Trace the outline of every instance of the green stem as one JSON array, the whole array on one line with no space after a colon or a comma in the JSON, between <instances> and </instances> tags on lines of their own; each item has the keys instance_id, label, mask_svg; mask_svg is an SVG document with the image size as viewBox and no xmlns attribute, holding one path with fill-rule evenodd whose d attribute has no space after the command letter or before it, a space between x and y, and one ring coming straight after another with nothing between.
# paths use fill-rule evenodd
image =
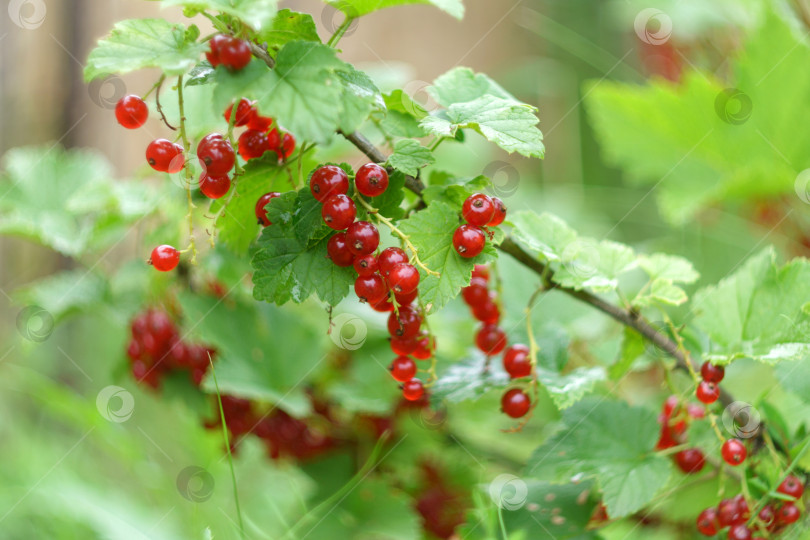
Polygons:
<instances>
[{"instance_id":1,"label":"green stem","mask_svg":"<svg viewBox=\"0 0 810 540\"><path fill-rule=\"evenodd\" d=\"M337 46L338 43L345 33L355 18L347 15L343 23L339 26L335 32L330 38L327 43L327 45L333 48Z\"/></svg>"},{"instance_id":2,"label":"green stem","mask_svg":"<svg viewBox=\"0 0 810 540\"><path fill-rule=\"evenodd\" d=\"M189 247L192 256L191 260L191 264L196 264L196 257L197 253L195 243L193 223L193 210L196 206L193 204L191 191L192 173L189 163L186 161L184 165L185 180L188 205L188 213L187 217L189 225ZM188 139L185 125L186 119L184 113L184 102L182 85L183 83L183 76L179 75L177 84L178 100L178 105L180 120L180 135L183 142L184 152L190 153L190 143Z\"/></svg>"},{"instance_id":3,"label":"green stem","mask_svg":"<svg viewBox=\"0 0 810 540\"><path fill-rule=\"evenodd\" d=\"M503 510L501 506L502 505L498 505L498 517L500 530L503 540L508 540L508 537L503 516Z\"/></svg>"}]
</instances>

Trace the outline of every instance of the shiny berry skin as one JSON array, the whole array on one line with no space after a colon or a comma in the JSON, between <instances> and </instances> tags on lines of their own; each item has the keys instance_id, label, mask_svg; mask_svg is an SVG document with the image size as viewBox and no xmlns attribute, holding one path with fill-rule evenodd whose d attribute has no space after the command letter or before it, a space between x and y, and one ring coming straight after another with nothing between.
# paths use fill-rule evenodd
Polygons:
<instances>
[{"instance_id":1,"label":"shiny berry skin","mask_svg":"<svg viewBox=\"0 0 810 540\"><path fill-rule=\"evenodd\" d=\"M355 271L361 276L367 276L376 273L378 269L378 265L376 257L372 254L369 254L356 258L353 263Z\"/></svg>"},{"instance_id":2,"label":"shiny berry skin","mask_svg":"<svg viewBox=\"0 0 810 540\"><path fill-rule=\"evenodd\" d=\"M459 226L455 231L452 240L454 247L458 254L465 258L471 258L481 253L485 246L486 238L482 228L475 226L467 224Z\"/></svg>"},{"instance_id":3,"label":"shiny berry skin","mask_svg":"<svg viewBox=\"0 0 810 540\"><path fill-rule=\"evenodd\" d=\"M488 195L481 193L475 193L467 198L463 204L462 209L462 215L467 223L477 226L485 226L494 218L495 207L492 200Z\"/></svg>"},{"instance_id":4,"label":"shiny berry skin","mask_svg":"<svg viewBox=\"0 0 810 540\"><path fill-rule=\"evenodd\" d=\"M373 274L368 276L358 276L355 282L354 287L355 292L360 301L366 303L375 304L385 298L387 294L387 289L383 280L378 274Z\"/></svg>"},{"instance_id":5,"label":"shiny berry skin","mask_svg":"<svg viewBox=\"0 0 810 540\"><path fill-rule=\"evenodd\" d=\"M493 217L486 226L493 227L500 225L505 219L507 211L506 207L501 199L493 196L492 200L495 210Z\"/></svg>"},{"instance_id":6,"label":"shiny berry skin","mask_svg":"<svg viewBox=\"0 0 810 540\"><path fill-rule=\"evenodd\" d=\"M687 474L699 473L705 466L705 459L703 453L698 449L687 449L679 452L675 455L675 462L681 471Z\"/></svg>"},{"instance_id":7,"label":"shiny berry skin","mask_svg":"<svg viewBox=\"0 0 810 540\"><path fill-rule=\"evenodd\" d=\"M402 390L404 399L411 401L415 401L419 399L423 396L425 392L423 384L420 379L414 378L402 384Z\"/></svg>"},{"instance_id":8,"label":"shiny berry skin","mask_svg":"<svg viewBox=\"0 0 810 540\"><path fill-rule=\"evenodd\" d=\"M484 324L478 331L475 338L476 345L484 354L491 356L499 354L506 347L506 336L502 329L493 324Z\"/></svg>"},{"instance_id":9,"label":"shiny berry skin","mask_svg":"<svg viewBox=\"0 0 810 540\"><path fill-rule=\"evenodd\" d=\"M366 255L375 251L379 244L380 239L378 229L372 224L366 221L357 221L348 226L346 233L347 240L349 244L349 249L356 255Z\"/></svg>"},{"instance_id":10,"label":"shiny berry skin","mask_svg":"<svg viewBox=\"0 0 810 540\"><path fill-rule=\"evenodd\" d=\"M723 380L724 376L724 368L721 366L717 366L707 361L702 364L700 372L702 379L707 382L718 384Z\"/></svg>"},{"instance_id":11,"label":"shiny berry skin","mask_svg":"<svg viewBox=\"0 0 810 540\"><path fill-rule=\"evenodd\" d=\"M310 180L310 189L315 199L321 202L325 202L331 195L340 194L345 194L348 192L349 184L348 176L344 170L339 167L331 165L328 165L317 168L313 173Z\"/></svg>"},{"instance_id":12,"label":"shiny berry skin","mask_svg":"<svg viewBox=\"0 0 810 540\"><path fill-rule=\"evenodd\" d=\"M268 143L267 134L261 131L248 129L241 134L238 140L237 148L240 156L246 161L252 159L261 157L265 151L270 150Z\"/></svg>"},{"instance_id":13,"label":"shiny berry skin","mask_svg":"<svg viewBox=\"0 0 810 540\"><path fill-rule=\"evenodd\" d=\"M789 525L795 523L800 517L801 513L798 507L796 507L794 503L786 502L777 510L777 520L780 525Z\"/></svg>"},{"instance_id":14,"label":"shiny berry skin","mask_svg":"<svg viewBox=\"0 0 810 540\"><path fill-rule=\"evenodd\" d=\"M732 438L725 441L722 447L721 451L723 459L730 465L737 466L745 461L747 454L746 448L740 440Z\"/></svg>"},{"instance_id":15,"label":"shiny berry skin","mask_svg":"<svg viewBox=\"0 0 810 540\"><path fill-rule=\"evenodd\" d=\"M334 264L340 267L345 267L352 266L356 256L349 250L345 232L339 232L331 237L327 243L327 254Z\"/></svg>"},{"instance_id":16,"label":"shiny berry skin","mask_svg":"<svg viewBox=\"0 0 810 540\"><path fill-rule=\"evenodd\" d=\"M488 266L480 264L476 264L472 272L472 278L480 278L488 282L490 276L490 272Z\"/></svg>"},{"instance_id":17,"label":"shiny berry skin","mask_svg":"<svg viewBox=\"0 0 810 540\"><path fill-rule=\"evenodd\" d=\"M149 262L153 265L156 270L163 272L167 272L172 270L179 264L180 254L174 247L167 245L162 245L153 249Z\"/></svg>"},{"instance_id":18,"label":"shiny berry skin","mask_svg":"<svg viewBox=\"0 0 810 540\"><path fill-rule=\"evenodd\" d=\"M251 51L246 41L236 38L232 38L222 43L219 48L219 59L220 63L230 70L237 71L245 67L251 61Z\"/></svg>"},{"instance_id":19,"label":"shiny berry skin","mask_svg":"<svg viewBox=\"0 0 810 540\"><path fill-rule=\"evenodd\" d=\"M390 247L383 250L378 256L379 270L383 276L388 276L391 270L398 264L408 262L409 260L406 253L402 249L395 247Z\"/></svg>"},{"instance_id":20,"label":"shiny berry skin","mask_svg":"<svg viewBox=\"0 0 810 540\"><path fill-rule=\"evenodd\" d=\"M529 397L523 390L515 388L505 391L501 401L501 407L503 412L512 418L519 418L524 416L529 411L531 404Z\"/></svg>"},{"instance_id":21,"label":"shiny berry skin","mask_svg":"<svg viewBox=\"0 0 810 540\"><path fill-rule=\"evenodd\" d=\"M470 285L462 289L462 296L465 302L472 307L473 306L484 303L489 300L489 294L487 281L480 277L473 277L471 280Z\"/></svg>"},{"instance_id":22,"label":"shiny berry skin","mask_svg":"<svg viewBox=\"0 0 810 540\"><path fill-rule=\"evenodd\" d=\"M732 525L741 523L744 521L741 510L738 503L738 499L733 498L721 500L717 508L717 520L719 527L723 528Z\"/></svg>"},{"instance_id":23,"label":"shiny berry skin","mask_svg":"<svg viewBox=\"0 0 810 540\"><path fill-rule=\"evenodd\" d=\"M335 230L344 230L353 223L356 216L356 207L354 201L344 194L337 194L329 197L324 203L322 209L322 219L329 227Z\"/></svg>"},{"instance_id":24,"label":"shiny berry skin","mask_svg":"<svg viewBox=\"0 0 810 540\"><path fill-rule=\"evenodd\" d=\"M418 290L416 289L410 293L406 294L402 293L395 293L395 298L398 305L408 305L414 302L418 296Z\"/></svg>"},{"instance_id":25,"label":"shiny berry skin","mask_svg":"<svg viewBox=\"0 0 810 540\"><path fill-rule=\"evenodd\" d=\"M435 346L430 336L425 336L417 341L417 345L412 353L413 357L419 360L425 360L430 359L433 355L433 349Z\"/></svg>"},{"instance_id":26,"label":"shiny berry skin","mask_svg":"<svg viewBox=\"0 0 810 540\"><path fill-rule=\"evenodd\" d=\"M705 536L712 536L717 534L719 527L717 511L715 508L711 507L702 511L698 516L696 522L698 531Z\"/></svg>"},{"instance_id":27,"label":"shiny berry skin","mask_svg":"<svg viewBox=\"0 0 810 540\"><path fill-rule=\"evenodd\" d=\"M700 381L696 390L696 396L698 400L705 404L711 404L717 401L720 395L720 388L714 383L704 381Z\"/></svg>"},{"instance_id":28,"label":"shiny berry skin","mask_svg":"<svg viewBox=\"0 0 810 540\"><path fill-rule=\"evenodd\" d=\"M391 336L405 339L412 338L418 335L421 325L421 317L415 309L409 306L404 306L399 308L399 316L393 311L389 316L387 324L388 331Z\"/></svg>"},{"instance_id":29,"label":"shiny berry skin","mask_svg":"<svg viewBox=\"0 0 810 540\"><path fill-rule=\"evenodd\" d=\"M182 153L182 148L166 139L158 139L153 141L147 146L146 153L146 157L147 161L152 168L160 172L169 172L170 168L175 172L179 172L173 162L178 155Z\"/></svg>"},{"instance_id":30,"label":"shiny berry skin","mask_svg":"<svg viewBox=\"0 0 810 540\"><path fill-rule=\"evenodd\" d=\"M204 163L206 173L212 175L220 175L227 174L233 167L235 163L235 153L229 141L222 139L218 139L214 138L205 145L198 145L197 152L197 156Z\"/></svg>"},{"instance_id":31,"label":"shiny berry skin","mask_svg":"<svg viewBox=\"0 0 810 540\"><path fill-rule=\"evenodd\" d=\"M278 145L276 149L277 154L280 160L284 160L290 157L295 149L296 141L293 135L289 133L283 133L285 134L281 137L281 141Z\"/></svg>"},{"instance_id":32,"label":"shiny berry skin","mask_svg":"<svg viewBox=\"0 0 810 540\"><path fill-rule=\"evenodd\" d=\"M268 226L272 224L270 220L268 219L266 207L270 200L280 196L280 192L269 192L262 195L257 201L254 211L259 223L264 226Z\"/></svg>"},{"instance_id":33,"label":"shiny berry skin","mask_svg":"<svg viewBox=\"0 0 810 540\"><path fill-rule=\"evenodd\" d=\"M145 102L137 95L126 95L117 102L115 109L115 115L117 120L120 125L128 129L135 129L141 127L146 121L148 117L148 108Z\"/></svg>"},{"instance_id":34,"label":"shiny berry skin","mask_svg":"<svg viewBox=\"0 0 810 540\"><path fill-rule=\"evenodd\" d=\"M500 319L500 310L497 304L493 300L488 298L484 303L478 304L472 307L471 311L474 318L479 321L488 324L496 324Z\"/></svg>"},{"instance_id":35,"label":"shiny berry skin","mask_svg":"<svg viewBox=\"0 0 810 540\"><path fill-rule=\"evenodd\" d=\"M275 122L273 118L269 117L262 116L255 111L247 125L248 129L253 130L260 131L265 133L268 132Z\"/></svg>"},{"instance_id":36,"label":"shiny berry skin","mask_svg":"<svg viewBox=\"0 0 810 540\"><path fill-rule=\"evenodd\" d=\"M246 98L241 98L237 105L236 117L234 120L234 125L240 127L249 124L256 114L256 111L254 103ZM227 123L230 123L234 104L228 106L223 115Z\"/></svg>"},{"instance_id":37,"label":"shiny berry skin","mask_svg":"<svg viewBox=\"0 0 810 540\"><path fill-rule=\"evenodd\" d=\"M400 382L406 382L412 379L416 375L417 369L416 363L410 358L406 356L399 356L393 360L393 361L389 367L389 369L394 379Z\"/></svg>"},{"instance_id":38,"label":"shiny berry skin","mask_svg":"<svg viewBox=\"0 0 810 540\"><path fill-rule=\"evenodd\" d=\"M207 135L202 138L199 142L197 146L197 153L208 147L213 143L217 141L224 141L222 134L214 132Z\"/></svg>"},{"instance_id":39,"label":"shiny berry skin","mask_svg":"<svg viewBox=\"0 0 810 540\"><path fill-rule=\"evenodd\" d=\"M777 489L778 492L797 499L801 498L804 492L804 487L800 479L792 475L788 475L782 482Z\"/></svg>"},{"instance_id":40,"label":"shiny berry skin","mask_svg":"<svg viewBox=\"0 0 810 540\"><path fill-rule=\"evenodd\" d=\"M231 185L231 181L228 175L223 175L211 176L204 173L200 175L199 185L200 191L207 197L211 199L218 199L225 195L229 190Z\"/></svg>"},{"instance_id":41,"label":"shiny berry skin","mask_svg":"<svg viewBox=\"0 0 810 540\"><path fill-rule=\"evenodd\" d=\"M392 268L386 279L388 286L395 294L406 295L410 294L417 290L420 279L419 271L412 265L408 263L400 263Z\"/></svg>"},{"instance_id":42,"label":"shiny berry skin","mask_svg":"<svg viewBox=\"0 0 810 540\"><path fill-rule=\"evenodd\" d=\"M419 345L418 341L415 337L405 338L400 338L392 335L390 342L390 347L395 354L402 355L408 355L413 353Z\"/></svg>"},{"instance_id":43,"label":"shiny berry skin","mask_svg":"<svg viewBox=\"0 0 810 540\"><path fill-rule=\"evenodd\" d=\"M387 171L382 167L374 163L367 163L358 169L355 176L355 184L358 191L362 194L369 197L375 197L384 193L388 187L389 179Z\"/></svg>"},{"instance_id":44,"label":"shiny berry skin","mask_svg":"<svg viewBox=\"0 0 810 540\"><path fill-rule=\"evenodd\" d=\"M372 309L378 312L390 312L394 310L394 305L391 301L388 295L376 303L371 304Z\"/></svg>"},{"instance_id":45,"label":"shiny berry skin","mask_svg":"<svg viewBox=\"0 0 810 540\"><path fill-rule=\"evenodd\" d=\"M526 345L520 344L515 344L506 349L503 356L503 367L512 379L529 376L532 370L531 361L529 355L529 349Z\"/></svg>"},{"instance_id":46,"label":"shiny berry skin","mask_svg":"<svg viewBox=\"0 0 810 540\"><path fill-rule=\"evenodd\" d=\"M223 44L229 41L231 37L221 34L219 34L212 37L209 41L209 50L204 54L213 67L215 67L221 63L219 56L219 52Z\"/></svg>"},{"instance_id":47,"label":"shiny berry skin","mask_svg":"<svg viewBox=\"0 0 810 540\"><path fill-rule=\"evenodd\" d=\"M753 536L752 531L742 524L731 526L728 532L728 540L751 540Z\"/></svg>"}]
</instances>

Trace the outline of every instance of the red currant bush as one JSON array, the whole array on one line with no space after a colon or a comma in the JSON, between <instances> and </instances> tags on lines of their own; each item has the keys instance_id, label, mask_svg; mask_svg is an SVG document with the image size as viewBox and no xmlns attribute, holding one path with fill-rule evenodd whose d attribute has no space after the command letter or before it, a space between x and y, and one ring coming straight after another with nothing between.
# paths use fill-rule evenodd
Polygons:
<instances>
[{"instance_id":1,"label":"red currant bush","mask_svg":"<svg viewBox=\"0 0 810 540\"><path fill-rule=\"evenodd\" d=\"M128 129L135 129L141 127L146 121L148 117L148 108L145 102L139 96L133 95L127 95L120 99L116 105L115 110L115 115L117 120L120 125Z\"/></svg>"}]
</instances>

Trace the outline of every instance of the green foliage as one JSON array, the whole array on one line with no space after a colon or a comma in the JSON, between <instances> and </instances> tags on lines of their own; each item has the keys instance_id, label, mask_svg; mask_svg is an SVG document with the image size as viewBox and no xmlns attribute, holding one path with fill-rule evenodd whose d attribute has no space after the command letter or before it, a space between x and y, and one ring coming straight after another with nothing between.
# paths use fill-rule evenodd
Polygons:
<instances>
[{"instance_id":1,"label":"green foliage","mask_svg":"<svg viewBox=\"0 0 810 540\"><path fill-rule=\"evenodd\" d=\"M307 41L320 42L320 41L314 21L310 14L293 11L285 8L279 11L273 19L270 27L258 33L260 40L267 45L269 50L277 50L287 43L295 41Z\"/></svg>"},{"instance_id":2,"label":"green foliage","mask_svg":"<svg viewBox=\"0 0 810 540\"><path fill-rule=\"evenodd\" d=\"M532 480L526 481L526 501L516 510L508 509L504 511L504 520L507 530L524 530L528 538L541 538L548 535L560 540L575 538L581 540L596 538L595 533L585 530L595 507L593 500L588 495L592 485L588 483L558 485Z\"/></svg>"},{"instance_id":3,"label":"green foliage","mask_svg":"<svg viewBox=\"0 0 810 540\"><path fill-rule=\"evenodd\" d=\"M90 52L84 71L84 76L87 81L112 73L124 73L135 70L152 67L159 68L168 75L181 75L193 67L208 46L195 41L196 37L191 37L183 25L170 23L163 19L133 19L117 22L108 38L99 40L97 47Z\"/></svg>"},{"instance_id":4,"label":"green foliage","mask_svg":"<svg viewBox=\"0 0 810 540\"><path fill-rule=\"evenodd\" d=\"M462 0L325 0L351 17L357 17L365 15L384 8L412 4L430 4L446 12L456 18L461 19L464 14L464 8Z\"/></svg>"},{"instance_id":5,"label":"green foliage","mask_svg":"<svg viewBox=\"0 0 810 540\"><path fill-rule=\"evenodd\" d=\"M191 14L206 11L219 12L227 14L243 22L257 31L265 28L272 24L277 7L277 0L162 0L164 4L168 6L175 5L184 7L186 13Z\"/></svg>"},{"instance_id":6,"label":"green foliage","mask_svg":"<svg viewBox=\"0 0 810 540\"><path fill-rule=\"evenodd\" d=\"M416 176L420 169L435 162L435 159L430 150L420 145L419 142L412 139L403 139L396 142L393 153L389 157L388 164L395 169L412 176Z\"/></svg>"}]
</instances>

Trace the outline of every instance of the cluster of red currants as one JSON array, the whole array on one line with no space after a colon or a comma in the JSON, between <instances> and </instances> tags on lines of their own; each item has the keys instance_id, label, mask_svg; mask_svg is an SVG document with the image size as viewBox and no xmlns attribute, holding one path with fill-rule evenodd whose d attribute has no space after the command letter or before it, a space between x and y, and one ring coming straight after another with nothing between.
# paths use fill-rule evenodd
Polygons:
<instances>
[{"instance_id":1,"label":"cluster of red currants","mask_svg":"<svg viewBox=\"0 0 810 540\"><path fill-rule=\"evenodd\" d=\"M483 227L494 227L499 225L504 221L506 214L506 208L502 201L496 197L491 198L487 195L482 193L475 193L467 198L463 204L462 211L462 216L467 223L459 226L453 233L453 244L455 249L462 257L471 258L479 255L486 245L487 230Z\"/></svg>"},{"instance_id":2,"label":"cluster of red currants","mask_svg":"<svg viewBox=\"0 0 810 540\"><path fill-rule=\"evenodd\" d=\"M245 67L251 60L252 53L250 48L248 42L225 34L217 34L210 39L209 44L209 50L205 55L210 64L214 67L221 65L232 71L238 71Z\"/></svg>"},{"instance_id":3,"label":"cluster of red currants","mask_svg":"<svg viewBox=\"0 0 810 540\"><path fill-rule=\"evenodd\" d=\"M179 371L187 371L193 383L199 386L209 366L209 354L212 358L216 351L201 344L192 344L184 342L170 316L166 312L156 309L149 309L133 318L130 327L132 337L127 348L127 355L131 362L131 372L136 380L153 388L158 388L162 377L170 372Z\"/></svg>"},{"instance_id":4,"label":"cluster of red currants","mask_svg":"<svg viewBox=\"0 0 810 540\"><path fill-rule=\"evenodd\" d=\"M720 396L720 390L719 383L724 379L724 368L721 366L717 366L707 361L702 364L700 372L702 380L698 385L696 391L696 396L698 400L707 405L716 402Z\"/></svg>"},{"instance_id":5,"label":"cluster of red currants","mask_svg":"<svg viewBox=\"0 0 810 540\"><path fill-rule=\"evenodd\" d=\"M663 404L662 411L658 418L661 428L660 436L656 446L656 450L663 450L684 444L686 440L686 430L692 421L705 418L706 411L702 406L692 403L681 406L678 397L673 395L667 398ZM674 454L673 459L680 470L687 474L698 473L705 467L705 456L699 448L689 448Z\"/></svg>"},{"instance_id":6,"label":"cluster of red currants","mask_svg":"<svg viewBox=\"0 0 810 540\"><path fill-rule=\"evenodd\" d=\"M717 507L711 507L702 511L697 518L697 528L700 533L706 536L714 536L721 530L728 527L727 539L732 540L763 540L752 535L759 533L770 537L782 532L790 525L795 523L800 518L801 512L795 503L801 498L804 492L804 485L798 477L789 474L777 488L777 492L784 496L786 500L779 499L776 503L769 503L762 506L752 523L748 523L751 518L751 512L748 503L742 494L726 499L721 500Z\"/></svg>"},{"instance_id":7,"label":"cluster of red currants","mask_svg":"<svg viewBox=\"0 0 810 540\"><path fill-rule=\"evenodd\" d=\"M475 343L479 350L489 357L497 355L506 349L503 355L503 367L513 380L531 375L533 371L529 348L522 344L516 344L506 348L507 340L505 333L498 325L501 315L496 291L489 289L490 271L486 265L476 265L473 270L470 285L462 289L462 297L469 307L474 318L482 323L475 336ZM527 393L522 388L509 388L502 397L501 404L503 412L514 419L525 416L531 408L531 401Z\"/></svg>"},{"instance_id":8,"label":"cluster of red currants","mask_svg":"<svg viewBox=\"0 0 810 540\"><path fill-rule=\"evenodd\" d=\"M295 149L296 141L293 135L286 132L280 133L273 117L262 116L259 112L256 103L245 98L241 98L237 105L236 116L233 123L237 127L246 127L247 129L239 136L237 145L240 156L246 161L262 157L264 153L270 151L275 152L281 161L287 159ZM230 124L233 105L230 105L223 115Z\"/></svg>"}]
</instances>

